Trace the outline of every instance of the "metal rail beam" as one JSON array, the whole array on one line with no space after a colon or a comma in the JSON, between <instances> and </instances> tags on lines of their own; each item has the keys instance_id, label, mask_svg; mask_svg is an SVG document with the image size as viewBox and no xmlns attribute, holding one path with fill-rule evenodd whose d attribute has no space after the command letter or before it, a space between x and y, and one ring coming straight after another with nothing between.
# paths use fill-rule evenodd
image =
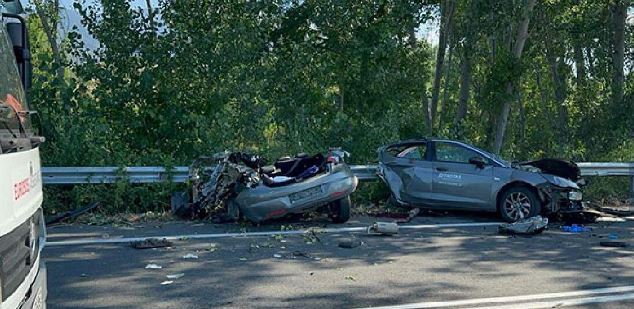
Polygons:
<instances>
[{"instance_id":1,"label":"metal rail beam","mask_svg":"<svg viewBox=\"0 0 634 309\"><path fill-rule=\"evenodd\" d=\"M126 180L131 183L155 183L169 181L179 183L187 181L188 177L188 167L184 166L179 166L169 170L163 167L48 167L42 169L43 180L44 184L88 184L111 183ZM582 176L627 176L634 177L634 163L623 163L585 162L583 163L578 163ZM377 165L351 165L350 167L358 178L363 181L372 181L378 179L376 173Z\"/></svg>"}]
</instances>

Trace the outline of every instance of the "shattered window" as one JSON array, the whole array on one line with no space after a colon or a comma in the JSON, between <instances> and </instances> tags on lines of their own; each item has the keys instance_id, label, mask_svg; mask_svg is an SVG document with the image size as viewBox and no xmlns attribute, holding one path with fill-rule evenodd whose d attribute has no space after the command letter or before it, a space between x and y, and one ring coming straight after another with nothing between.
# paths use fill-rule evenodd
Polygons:
<instances>
[{"instance_id":1,"label":"shattered window","mask_svg":"<svg viewBox=\"0 0 634 309\"><path fill-rule=\"evenodd\" d=\"M15 61L12 45L6 32L3 27L0 27L0 106L3 110L0 114L0 134L7 130L12 132L18 130L21 122L22 127L28 129L30 125L26 116L19 114L19 112L23 112L28 110L20 79Z\"/></svg>"},{"instance_id":2,"label":"shattered window","mask_svg":"<svg viewBox=\"0 0 634 309\"><path fill-rule=\"evenodd\" d=\"M426 149L426 145L422 144L422 145L411 146L406 148L398 153L396 156L400 158L405 158L417 160L424 160L425 158Z\"/></svg>"},{"instance_id":3,"label":"shattered window","mask_svg":"<svg viewBox=\"0 0 634 309\"><path fill-rule=\"evenodd\" d=\"M436 144L436 160L446 162L465 163L469 163L469 159L473 157L482 157L481 155L474 151L459 145L451 143L445 143L441 142Z\"/></svg>"}]
</instances>

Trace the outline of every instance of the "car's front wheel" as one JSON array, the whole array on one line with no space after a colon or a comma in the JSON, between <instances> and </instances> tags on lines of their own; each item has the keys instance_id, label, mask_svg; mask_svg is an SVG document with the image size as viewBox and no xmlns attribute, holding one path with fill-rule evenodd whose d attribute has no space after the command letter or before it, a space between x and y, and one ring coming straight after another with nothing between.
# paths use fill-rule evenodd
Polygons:
<instances>
[{"instance_id":1,"label":"car's front wheel","mask_svg":"<svg viewBox=\"0 0 634 309\"><path fill-rule=\"evenodd\" d=\"M330 203L329 206L330 217L334 223L344 223L348 221L350 217L351 204L352 204L350 196L345 197Z\"/></svg>"},{"instance_id":2,"label":"car's front wheel","mask_svg":"<svg viewBox=\"0 0 634 309\"><path fill-rule=\"evenodd\" d=\"M538 198L534 192L528 188L524 187L512 187L503 193L499 202L499 211L504 220L509 222L513 222L538 215L541 213L541 204Z\"/></svg>"}]
</instances>

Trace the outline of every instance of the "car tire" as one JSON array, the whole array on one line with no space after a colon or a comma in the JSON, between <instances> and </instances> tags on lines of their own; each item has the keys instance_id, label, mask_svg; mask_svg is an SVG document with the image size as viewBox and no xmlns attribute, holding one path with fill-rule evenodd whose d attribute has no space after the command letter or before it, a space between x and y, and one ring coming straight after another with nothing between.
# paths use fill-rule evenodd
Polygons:
<instances>
[{"instance_id":1,"label":"car tire","mask_svg":"<svg viewBox=\"0 0 634 309\"><path fill-rule=\"evenodd\" d=\"M502 194L500 199L498 202L498 209L503 219L508 222L514 222L524 218L529 218L541 214L541 203L536 194L530 189L526 187L516 186L518 187L512 187L508 189Z\"/></svg>"},{"instance_id":2,"label":"car tire","mask_svg":"<svg viewBox=\"0 0 634 309\"><path fill-rule=\"evenodd\" d=\"M351 205L352 204L350 196L345 197L330 203L329 205L330 217L334 223L344 223L348 221L350 217Z\"/></svg>"}]
</instances>

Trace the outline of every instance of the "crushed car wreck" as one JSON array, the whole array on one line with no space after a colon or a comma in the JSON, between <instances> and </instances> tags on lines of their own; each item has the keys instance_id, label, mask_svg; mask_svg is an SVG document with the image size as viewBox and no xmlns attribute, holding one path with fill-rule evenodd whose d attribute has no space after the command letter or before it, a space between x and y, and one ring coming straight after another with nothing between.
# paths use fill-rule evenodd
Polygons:
<instances>
[{"instance_id":1,"label":"crushed car wreck","mask_svg":"<svg viewBox=\"0 0 634 309\"><path fill-rule=\"evenodd\" d=\"M458 209L497 212L507 221L512 222L542 214L578 213L583 211L581 186L585 183L576 164L562 160L550 159L510 163L495 155L462 142L438 139L420 139L403 141L378 148L379 162L378 175L389 187L392 201L397 204L407 206L446 209Z\"/></svg>"},{"instance_id":2,"label":"crushed car wreck","mask_svg":"<svg viewBox=\"0 0 634 309\"><path fill-rule=\"evenodd\" d=\"M224 212L229 219L236 220L242 217L256 223L285 216L289 214L297 214L320 209L327 210L332 220L337 223L343 223L349 219L351 205L350 194L355 191L358 181L344 160L347 153L339 149L331 149L327 155L318 154L311 156L299 154L294 157L284 157L279 159L272 165L267 165L266 160L258 156L245 153L224 151L211 157L201 157L194 162L190 169L190 178L192 182L192 202L173 206L174 213L183 216L204 217L211 213Z\"/></svg>"}]
</instances>

